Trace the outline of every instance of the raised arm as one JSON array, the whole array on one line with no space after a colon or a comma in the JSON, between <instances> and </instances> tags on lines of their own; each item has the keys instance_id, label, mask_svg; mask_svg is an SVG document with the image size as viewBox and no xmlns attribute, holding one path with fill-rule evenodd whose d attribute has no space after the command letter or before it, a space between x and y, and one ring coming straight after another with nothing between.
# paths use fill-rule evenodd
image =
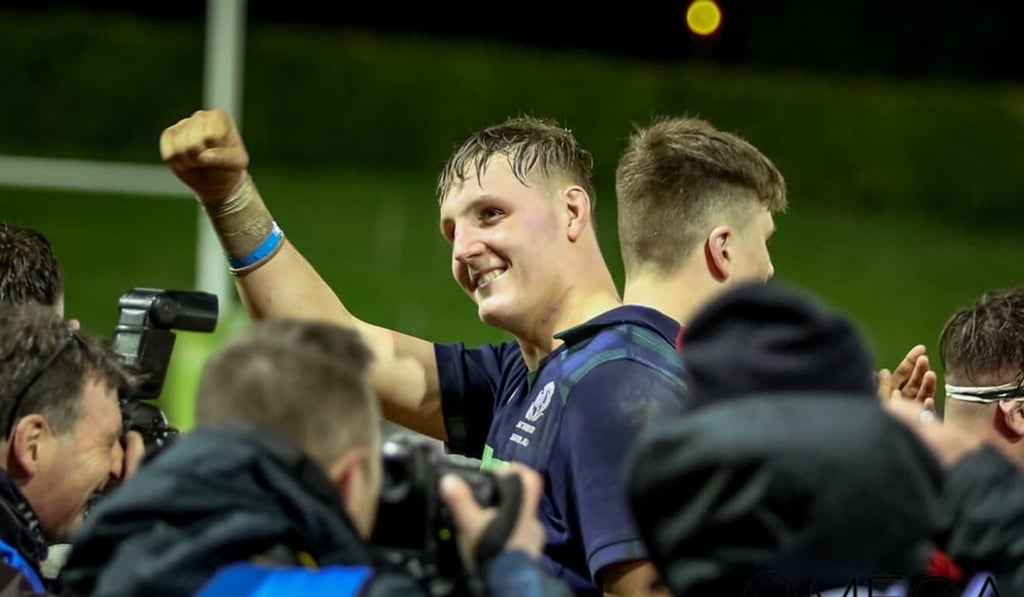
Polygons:
<instances>
[{"instance_id":1,"label":"raised arm","mask_svg":"<svg viewBox=\"0 0 1024 597\"><path fill-rule=\"evenodd\" d=\"M250 315L255 319L282 317L328 320L357 329L376 356L372 379L385 416L392 421L440 439L447 439L441 413L437 365L432 343L364 322L353 316L313 267L284 236L262 199L248 171L249 155L235 124L228 114L220 110L198 111L166 129L160 139L161 156L179 178L195 192L219 237L236 280L239 293Z\"/></svg>"}]
</instances>

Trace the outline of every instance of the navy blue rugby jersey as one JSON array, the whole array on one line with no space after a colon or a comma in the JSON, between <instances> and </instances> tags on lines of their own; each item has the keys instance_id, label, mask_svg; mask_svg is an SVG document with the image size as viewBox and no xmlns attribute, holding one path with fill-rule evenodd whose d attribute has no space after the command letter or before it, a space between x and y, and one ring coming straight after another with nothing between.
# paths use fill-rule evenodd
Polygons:
<instances>
[{"instance_id":1,"label":"navy blue rugby jersey","mask_svg":"<svg viewBox=\"0 0 1024 597\"><path fill-rule=\"evenodd\" d=\"M556 335L565 343L541 361L536 371L528 372L516 342L467 349L461 344L435 344L445 422L451 451L482 459L485 468L507 461L521 462L542 473L546 484L539 511L548 535L543 564L548 571L566 580L577 594L600 593L595 581L598 570L613 563L647 558L627 506L621 475L622 459L636 436L650 421L679 412L682 401L681 361L674 347L681 328L676 321L650 308L624 305Z\"/></svg>"}]
</instances>

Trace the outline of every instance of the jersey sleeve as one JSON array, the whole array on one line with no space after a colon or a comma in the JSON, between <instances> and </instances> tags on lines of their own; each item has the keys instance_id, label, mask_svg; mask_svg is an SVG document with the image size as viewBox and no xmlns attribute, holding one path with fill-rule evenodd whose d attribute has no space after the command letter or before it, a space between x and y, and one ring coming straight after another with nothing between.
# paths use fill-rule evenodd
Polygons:
<instances>
[{"instance_id":1,"label":"jersey sleeve","mask_svg":"<svg viewBox=\"0 0 1024 597\"><path fill-rule=\"evenodd\" d=\"M680 380L641 363L628 360L618 360L597 365L575 386L568 397L557 449L552 456L552 487L565 503L561 505L578 531L592 577L597 583L599 570L611 564L646 558L647 554L628 508L623 475L624 456L648 423L680 414L683 388Z\"/></svg>"},{"instance_id":2,"label":"jersey sleeve","mask_svg":"<svg viewBox=\"0 0 1024 597\"><path fill-rule=\"evenodd\" d=\"M486 345L469 350L461 343L434 345L439 378L442 412L448 437L447 447L451 452L477 458L481 457L495 412L497 396L501 379L515 358L521 358L518 347L515 343L506 342L498 345Z\"/></svg>"}]
</instances>

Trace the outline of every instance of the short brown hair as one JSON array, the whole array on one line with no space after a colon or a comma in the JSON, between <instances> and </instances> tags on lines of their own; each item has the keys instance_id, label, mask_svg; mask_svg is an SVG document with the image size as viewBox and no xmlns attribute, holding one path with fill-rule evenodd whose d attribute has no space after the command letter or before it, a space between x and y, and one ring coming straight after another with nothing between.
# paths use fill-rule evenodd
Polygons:
<instances>
[{"instance_id":1,"label":"short brown hair","mask_svg":"<svg viewBox=\"0 0 1024 597\"><path fill-rule=\"evenodd\" d=\"M592 210L596 201L596 195L593 183L593 160L591 154L581 147L571 131L553 121L534 117L522 116L512 118L471 135L450 157L439 176L437 187L437 199L440 204L456 184L462 184L472 176L481 177L491 158L497 155L505 155L512 171L518 180L525 185L530 174L536 170L545 176L561 175L584 189L589 194Z\"/></svg>"},{"instance_id":2,"label":"short brown hair","mask_svg":"<svg viewBox=\"0 0 1024 597\"><path fill-rule=\"evenodd\" d=\"M52 307L56 305L63 295L64 286L62 269L54 254L51 245L44 235L31 229L0 222L0 303L19 304L30 302L36 302Z\"/></svg>"},{"instance_id":3,"label":"short brown hair","mask_svg":"<svg viewBox=\"0 0 1024 597\"><path fill-rule=\"evenodd\" d=\"M1010 290L995 290L987 292L969 306L961 309L952 315L942 328L939 340L941 362L945 371L963 375L969 383L977 383L978 377L987 374L997 374L1006 370L1017 370L1017 383L1024 383L1024 287Z\"/></svg>"},{"instance_id":4,"label":"short brown hair","mask_svg":"<svg viewBox=\"0 0 1024 597\"><path fill-rule=\"evenodd\" d=\"M355 331L324 322L276 319L257 322L225 345L204 367L199 383L196 402L196 423L204 424L244 421L263 427L300 447L325 469L343 452L356 446L370 446L377 436L380 420L379 408L371 389L368 370L372 355Z\"/></svg>"},{"instance_id":5,"label":"short brown hair","mask_svg":"<svg viewBox=\"0 0 1024 597\"><path fill-rule=\"evenodd\" d=\"M709 225L730 210L738 215L744 212L748 197L772 211L784 211L787 205L785 181L773 163L751 144L738 136L715 129L710 123L694 118L658 118L649 125L635 131L617 167L616 182L620 244L626 272L649 264L667 272L679 266L687 255L701 243Z\"/></svg>"},{"instance_id":6,"label":"short brown hair","mask_svg":"<svg viewBox=\"0 0 1024 597\"><path fill-rule=\"evenodd\" d=\"M135 381L133 375L122 362L111 343L71 329L52 310L37 302L18 305L0 305L0 426L5 429L10 423L8 416L18 393L23 393L22 403L13 415L14 420L30 413L42 413L56 433L71 431L81 414L80 407L86 380L95 379L105 382L108 388L126 387ZM53 361L46 367L47 360L54 357Z\"/></svg>"}]
</instances>

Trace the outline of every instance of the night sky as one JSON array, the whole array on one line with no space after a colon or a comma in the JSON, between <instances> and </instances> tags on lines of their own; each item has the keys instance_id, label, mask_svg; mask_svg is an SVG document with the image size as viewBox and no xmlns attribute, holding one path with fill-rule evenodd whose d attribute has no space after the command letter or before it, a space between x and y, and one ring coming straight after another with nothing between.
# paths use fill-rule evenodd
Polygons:
<instances>
[{"instance_id":1,"label":"night sky","mask_svg":"<svg viewBox=\"0 0 1024 597\"><path fill-rule=\"evenodd\" d=\"M939 77L973 80L1024 80L1024 44L1014 30L1024 19L1024 2L1000 1L982 3L946 0L924 2L797 0L718 0L724 15L722 28L713 38L701 38L687 31L684 16L689 1L637 0L626 2L590 3L530 0L500 3L455 1L441 2L328 2L324 0L249 1L248 12L251 22L295 23L313 27L341 27L438 38L501 41L547 49L587 51L604 55L662 62L699 60L719 65L906 77ZM0 7L40 11L71 7L99 11L128 12L154 18L202 21L205 14L206 1L142 2L135 0L0 0Z\"/></svg>"}]
</instances>

